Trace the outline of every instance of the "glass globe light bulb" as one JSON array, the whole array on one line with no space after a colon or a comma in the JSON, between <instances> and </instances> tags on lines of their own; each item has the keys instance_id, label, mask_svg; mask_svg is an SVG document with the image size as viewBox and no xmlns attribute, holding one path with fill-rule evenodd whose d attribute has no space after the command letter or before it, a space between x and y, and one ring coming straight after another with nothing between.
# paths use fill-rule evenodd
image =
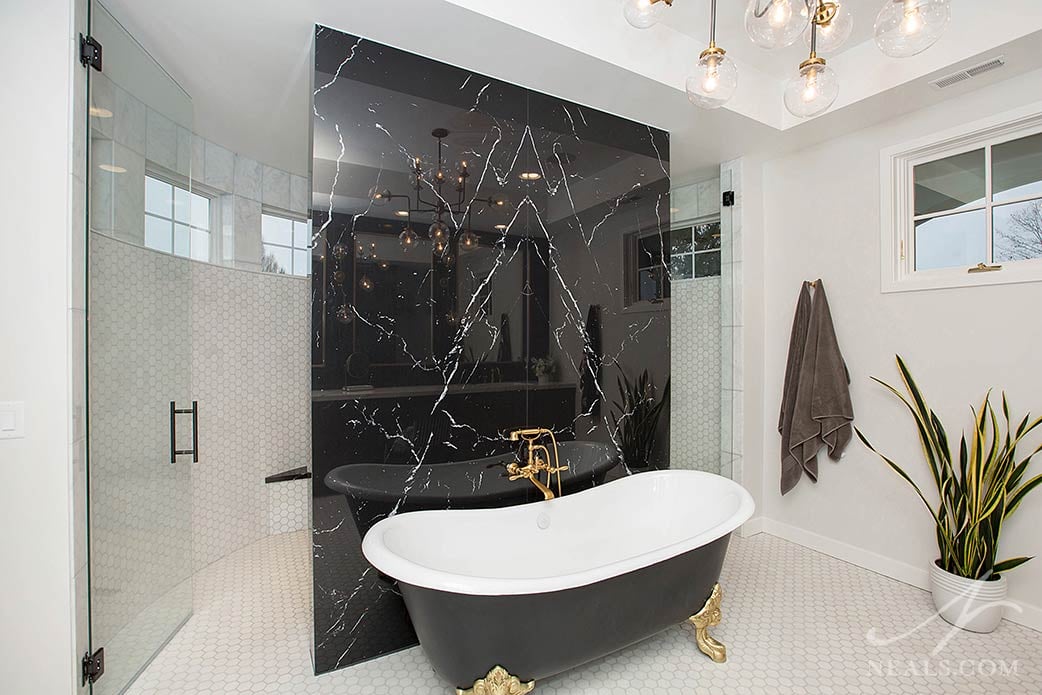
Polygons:
<instances>
[{"instance_id":1,"label":"glass globe light bulb","mask_svg":"<svg viewBox=\"0 0 1042 695\"><path fill-rule=\"evenodd\" d=\"M430 239L438 241L443 240L446 238L449 232L449 228L445 223L440 220L437 220L431 224L428 231L428 235Z\"/></svg>"},{"instance_id":2,"label":"glass globe light bulb","mask_svg":"<svg viewBox=\"0 0 1042 695\"><path fill-rule=\"evenodd\" d=\"M639 29L645 29L650 27L657 23L660 19L664 10L668 6L666 2L662 0L655 2L648 0L625 0L624 5L624 15L628 23L632 26Z\"/></svg>"},{"instance_id":3,"label":"glass globe light bulb","mask_svg":"<svg viewBox=\"0 0 1042 695\"><path fill-rule=\"evenodd\" d=\"M399 236L399 242L404 251L408 251L416 246L418 238L417 234L413 231L411 227L406 226Z\"/></svg>"},{"instance_id":4,"label":"glass globe light bulb","mask_svg":"<svg viewBox=\"0 0 1042 695\"><path fill-rule=\"evenodd\" d=\"M854 17L849 2L840 2L833 0L832 4L836 5L836 13L830 21L817 27L817 51L824 54L835 52L850 38L854 25ZM807 28L802 32L805 43L809 47L811 43L811 25L809 22Z\"/></svg>"},{"instance_id":5,"label":"glass globe light bulb","mask_svg":"<svg viewBox=\"0 0 1042 695\"><path fill-rule=\"evenodd\" d=\"M792 14L791 2L784 0L778 2L774 2L768 12L768 22L772 28L779 29L785 26L791 18Z\"/></svg>"},{"instance_id":6,"label":"glass globe light bulb","mask_svg":"<svg viewBox=\"0 0 1042 695\"><path fill-rule=\"evenodd\" d=\"M838 78L833 70L823 63L812 63L801 66L800 72L788 82L785 90L784 99L787 110L795 116L802 118L809 118L823 113L835 102L839 92Z\"/></svg>"},{"instance_id":7,"label":"glass globe light bulb","mask_svg":"<svg viewBox=\"0 0 1042 695\"><path fill-rule=\"evenodd\" d=\"M950 0L886 0L876 19L874 27L874 36L876 44L884 54L897 58L909 57L924 51L935 43L943 34L951 20Z\"/></svg>"},{"instance_id":8,"label":"glass globe light bulb","mask_svg":"<svg viewBox=\"0 0 1042 695\"><path fill-rule=\"evenodd\" d=\"M745 28L751 40L757 45L763 48L772 49L788 46L795 42L809 23L808 13L793 12L793 0L749 0L745 14ZM796 0L800 4L805 6L804 0Z\"/></svg>"},{"instance_id":9,"label":"glass globe light bulb","mask_svg":"<svg viewBox=\"0 0 1042 695\"><path fill-rule=\"evenodd\" d=\"M378 206L382 206L388 203L392 192L379 186L375 186L369 189L369 197L373 205Z\"/></svg>"},{"instance_id":10,"label":"glass globe light bulb","mask_svg":"<svg viewBox=\"0 0 1042 695\"><path fill-rule=\"evenodd\" d=\"M738 79L736 64L721 52L712 52L710 48L700 59L694 75L687 78L686 85L687 96L692 103L700 108L713 109L722 106L730 100L736 90Z\"/></svg>"},{"instance_id":11,"label":"glass globe light bulb","mask_svg":"<svg viewBox=\"0 0 1042 695\"><path fill-rule=\"evenodd\" d=\"M472 231L468 229L461 236L459 242L462 247L466 249L473 249L479 244L479 237Z\"/></svg>"}]
</instances>

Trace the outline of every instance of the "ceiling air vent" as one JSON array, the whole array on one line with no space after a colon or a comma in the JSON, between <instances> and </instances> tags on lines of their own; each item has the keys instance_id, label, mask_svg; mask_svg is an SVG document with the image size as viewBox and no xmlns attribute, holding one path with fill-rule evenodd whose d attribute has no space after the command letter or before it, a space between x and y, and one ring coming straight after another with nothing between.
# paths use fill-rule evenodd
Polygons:
<instances>
[{"instance_id":1,"label":"ceiling air vent","mask_svg":"<svg viewBox=\"0 0 1042 695\"><path fill-rule=\"evenodd\" d=\"M999 56L955 73L950 74L933 81L930 84L936 88L943 89L976 77L982 74L999 68L1005 65L1004 57Z\"/></svg>"}]
</instances>

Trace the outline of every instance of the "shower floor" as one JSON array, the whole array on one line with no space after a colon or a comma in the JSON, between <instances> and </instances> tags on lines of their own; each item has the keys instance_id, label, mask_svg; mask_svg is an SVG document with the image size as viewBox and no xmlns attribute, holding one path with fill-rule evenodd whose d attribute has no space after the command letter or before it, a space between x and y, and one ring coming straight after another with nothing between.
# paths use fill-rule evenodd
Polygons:
<instances>
[{"instance_id":1,"label":"shower floor","mask_svg":"<svg viewBox=\"0 0 1042 695\"><path fill-rule=\"evenodd\" d=\"M686 626L672 628L627 650L539 684L536 693L568 695L624 695L635 693L690 695L857 694L1042 693L1042 633L1007 622L991 635L974 635L952 629L935 617L928 593L763 533L747 539L734 538L722 576L724 622L711 633L728 646L729 662L713 664L696 649L693 630ZM132 695L222 695L226 693L447 695L453 691L438 679L418 647L318 677L312 676L309 649L309 536L301 532L269 537L205 568L196 576L196 613L128 691Z\"/></svg>"}]
</instances>

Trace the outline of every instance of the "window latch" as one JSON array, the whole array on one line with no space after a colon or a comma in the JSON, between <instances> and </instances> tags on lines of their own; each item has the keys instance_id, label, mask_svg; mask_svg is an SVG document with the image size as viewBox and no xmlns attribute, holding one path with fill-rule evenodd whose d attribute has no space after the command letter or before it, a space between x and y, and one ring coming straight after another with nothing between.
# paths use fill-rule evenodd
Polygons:
<instances>
[{"instance_id":1,"label":"window latch","mask_svg":"<svg viewBox=\"0 0 1042 695\"><path fill-rule=\"evenodd\" d=\"M1003 266L1001 265L988 265L982 262L977 264L977 266L969 268L967 271L969 273L978 273L998 271L1002 270Z\"/></svg>"}]
</instances>

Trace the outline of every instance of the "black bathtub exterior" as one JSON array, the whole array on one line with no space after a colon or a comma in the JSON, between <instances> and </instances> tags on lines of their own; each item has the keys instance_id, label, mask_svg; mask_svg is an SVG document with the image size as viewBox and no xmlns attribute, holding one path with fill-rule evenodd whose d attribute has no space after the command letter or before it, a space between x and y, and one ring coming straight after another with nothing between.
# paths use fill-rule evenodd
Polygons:
<instances>
[{"instance_id":1,"label":"black bathtub exterior","mask_svg":"<svg viewBox=\"0 0 1042 695\"><path fill-rule=\"evenodd\" d=\"M731 534L662 562L590 585L548 593L500 596L467 595L430 589L398 582L420 643L437 673L458 688L469 688L498 664L523 681L544 679L619 650L684 621L702 609L718 581ZM692 637L692 650L698 649Z\"/></svg>"},{"instance_id":2,"label":"black bathtub exterior","mask_svg":"<svg viewBox=\"0 0 1042 695\"><path fill-rule=\"evenodd\" d=\"M505 465L518 459L511 454L464 461L414 466L400 465L354 464L335 468L326 475L325 482L328 488L345 495L360 536L364 536L372 526L393 512L400 513L426 510L498 508L543 500L543 496L536 487L524 480L509 481L505 474ZM570 467L561 475L563 495L568 495L603 483L608 472L620 463L619 454L611 445L593 442L567 441L559 444L561 463Z\"/></svg>"}]
</instances>

